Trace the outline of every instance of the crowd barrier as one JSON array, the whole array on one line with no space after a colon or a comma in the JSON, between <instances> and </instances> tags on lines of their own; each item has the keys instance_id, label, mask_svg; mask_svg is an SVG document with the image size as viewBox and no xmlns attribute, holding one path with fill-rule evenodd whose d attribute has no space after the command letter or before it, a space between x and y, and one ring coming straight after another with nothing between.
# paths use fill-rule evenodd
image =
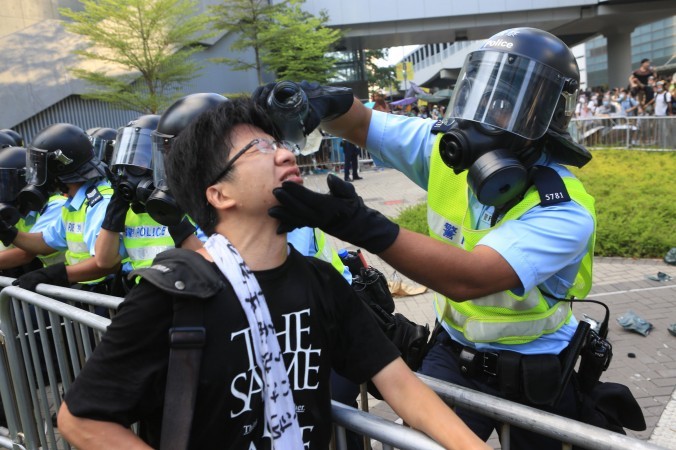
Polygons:
<instances>
[{"instance_id":1,"label":"crowd barrier","mask_svg":"<svg viewBox=\"0 0 676 450\"><path fill-rule=\"evenodd\" d=\"M111 320L84 309L83 305L103 307L115 312L122 298L39 284L36 293L12 286L12 278L0 277L0 321L2 343L0 350L0 393L7 421L7 431L0 435L0 448L13 449L71 449L68 443L60 437L52 420L61 403L62 397L78 374ZM501 436L507 439L512 425L562 440L566 450L575 446L588 449L645 450L662 448L646 442L608 431L424 376L418 376L450 405L467 408L502 422ZM353 430L380 444L384 450L396 448L404 450L437 450L441 447L422 433L374 415L333 402L332 409L335 433L334 449L345 450L345 429ZM502 450L509 450L508 438L502 445Z\"/></svg>"},{"instance_id":2,"label":"crowd barrier","mask_svg":"<svg viewBox=\"0 0 676 450\"><path fill-rule=\"evenodd\" d=\"M573 119L569 127L570 134L577 142L589 148L621 147L626 148L639 148L643 150L668 151L676 150L676 116L657 117L653 116L638 116L636 117L609 117L603 118L597 117L582 119Z\"/></svg>"}]
</instances>

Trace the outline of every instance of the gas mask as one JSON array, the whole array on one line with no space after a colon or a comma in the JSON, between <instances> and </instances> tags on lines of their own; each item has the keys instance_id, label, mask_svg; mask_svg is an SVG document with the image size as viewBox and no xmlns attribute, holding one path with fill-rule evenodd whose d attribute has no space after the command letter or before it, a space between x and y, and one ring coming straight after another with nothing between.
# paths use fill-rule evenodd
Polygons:
<instances>
[{"instance_id":1,"label":"gas mask","mask_svg":"<svg viewBox=\"0 0 676 450\"><path fill-rule=\"evenodd\" d=\"M144 205L154 190L154 185L151 170L145 169L134 166L118 166L116 169L116 178L115 189L125 200L132 204L137 204Z\"/></svg>"},{"instance_id":2,"label":"gas mask","mask_svg":"<svg viewBox=\"0 0 676 450\"><path fill-rule=\"evenodd\" d=\"M163 225L168 226L177 225L182 219L184 214L171 194L168 186L166 183L166 174L164 162L164 156L170 149L172 140L174 136L166 135L156 131L152 133L152 157L153 177L156 188L149 197L146 203L146 208L148 213L154 220Z\"/></svg>"},{"instance_id":3,"label":"gas mask","mask_svg":"<svg viewBox=\"0 0 676 450\"><path fill-rule=\"evenodd\" d=\"M482 204L493 206L502 205L524 192L528 183L528 167L540 156L539 146L533 142L511 134L502 130L467 120L458 119L451 122L451 128L442 136L439 150L443 162L458 174L468 169L467 179L470 188Z\"/></svg>"},{"instance_id":4,"label":"gas mask","mask_svg":"<svg viewBox=\"0 0 676 450\"><path fill-rule=\"evenodd\" d=\"M184 215L173 196L172 196L166 183L163 183L155 189L147 200L146 205L147 212L154 220L163 225L168 226L178 225L181 221Z\"/></svg>"},{"instance_id":5,"label":"gas mask","mask_svg":"<svg viewBox=\"0 0 676 450\"><path fill-rule=\"evenodd\" d=\"M115 145L111 159L111 169L114 175L114 185L116 192L132 205L134 212L143 212L143 208L154 189L152 169L151 130L135 126L128 126L118 130Z\"/></svg>"},{"instance_id":6,"label":"gas mask","mask_svg":"<svg viewBox=\"0 0 676 450\"><path fill-rule=\"evenodd\" d=\"M473 52L468 55L449 103L441 130L445 132L440 143L440 155L444 163L458 174L468 169L468 185L482 204L493 206L504 205L522 194L529 185L529 169L541 155L545 135L556 112L570 114L575 109L577 82L563 77L554 69L525 56L503 51L494 51L490 46L511 45L500 40L494 42L489 40L484 46L487 50Z\"/></svg>"}]
</instances>

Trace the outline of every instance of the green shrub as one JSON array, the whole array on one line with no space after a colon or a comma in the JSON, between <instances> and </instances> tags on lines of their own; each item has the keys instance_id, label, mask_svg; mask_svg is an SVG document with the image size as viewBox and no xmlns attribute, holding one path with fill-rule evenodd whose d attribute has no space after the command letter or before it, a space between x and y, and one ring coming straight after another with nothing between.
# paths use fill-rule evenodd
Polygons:
<instances>
[{"instance_id":1,"label":"green shrub","mask_svg":"<svg viewBox=\"0 0 676 450\"><path fill-rule=\"evenodd\" d=\"M573 172L582 180L589 193L596 198L597 230L595 254L599 256L612 256L642 258L662 258L670 248L676 246L676 182L676 152L654 152L634 150L596 150L590 163L581 169L572 168ZM396 221L403 227L427 235L426 203L403 209Z\"/></svg>"}]
</instances>

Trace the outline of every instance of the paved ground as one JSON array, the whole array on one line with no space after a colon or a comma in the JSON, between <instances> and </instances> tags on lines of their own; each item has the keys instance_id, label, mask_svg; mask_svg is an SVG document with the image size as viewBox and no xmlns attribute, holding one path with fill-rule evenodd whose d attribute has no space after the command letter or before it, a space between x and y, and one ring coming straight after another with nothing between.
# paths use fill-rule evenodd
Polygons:
<instances>
[{"instance_id":1,"label":"paved ground","mask_svg":"<svg viewBox=\"0 0 676 450\"><path fill-rule=\"evenodd\" d=\"M603 374L602 381L612 381L628 385L643 409L648 429L642 432L627 431L629 435L672 449L676 448L676 338L668 333L667 327L676 321L676 267L668 265L661 260L637 260L621 258L597 258L595 262L594 285L589 297L605 302L610 307L610 324L609 339L613 346L614 357L608 371ZM354 181L356 189L368 205L391 217L397 216L400 210L426 200L426 192L414 184L398 172L391 169L362 171L363 180ZM418 323L434 323L432 304L433 293L429 291L420 295L396 299L397 310ZM647 337L623 329L615 320L630 309L655 327ZM591 304L575 305L575 313L579 318L585 313L600 320L604 313L602 307ZM386 404L371 398L369 405L372 412L392 419L396 418ZM321 191L327 191L324 175L311 175L306 178L306 186ZM368 262L390 277L394 270L376 256L367 254ZM672 275L673 280L661 282L649 280L647 276L656 276L659 271ZM335 248L351 248L349 244L334 240ZM488 442L495 447L500 447L496 437Z\"/></svg>"}]
</instances>

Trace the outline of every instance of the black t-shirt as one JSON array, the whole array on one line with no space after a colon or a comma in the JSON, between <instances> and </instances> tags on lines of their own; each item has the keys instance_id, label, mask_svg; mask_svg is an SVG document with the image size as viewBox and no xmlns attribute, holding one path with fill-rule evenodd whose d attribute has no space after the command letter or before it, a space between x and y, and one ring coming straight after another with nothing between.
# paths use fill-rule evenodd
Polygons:
<instances>
[{"instance_id":1,"label":"black t-shirt","mask_svg":"<svg viewBox=\"0 0 676 450\"><path fill-rule=\"evenodd\" d=\"M338 272L325 262L302 256L293 249L284 264L276 269L254 272L266 299L284 357L306 449L327 448L331 432L329 377L331 368L356 383L365 382L400 354L377 326L363 304ZM128 295L97 348L64 398L72 414L79 417L116 422L126 427L142 419L144 439L157 448L159 442L168 357L168 331L172 322L172 297L146 281L142 281ZM264 414L259 369L255 364L249 326L244 313L230 285L226 283L224 288L205 303L205 321L207 341L203 354L189 448L270 449L270 441L264 434ZM212 263L211 269L220 273Z\"/></svg>"}]
</instances>

